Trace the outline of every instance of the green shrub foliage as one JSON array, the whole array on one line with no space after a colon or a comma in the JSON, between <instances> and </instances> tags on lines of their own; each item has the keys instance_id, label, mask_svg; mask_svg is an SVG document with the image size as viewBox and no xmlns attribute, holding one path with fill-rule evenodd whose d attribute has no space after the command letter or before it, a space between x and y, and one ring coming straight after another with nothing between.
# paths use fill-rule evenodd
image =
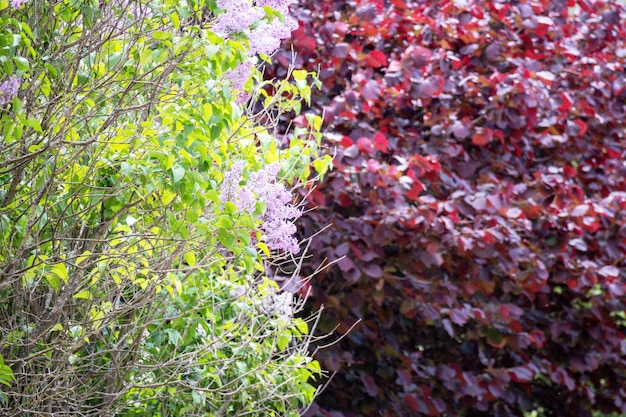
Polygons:
<instances>
[{"instance_id":1,"label":"green shrub foliage","mask_svg":"<svg viewBox=\"0 0 626 417\"><path fill-rule=\"evenodd\" d=\"M308 178L320 135L308 128L291 132L289 146L272 134L271 119L285 110L300 110L300 101L309 99L312 74L297 70L284 81L272 83L276 96L263 96L264 104L256 113L244 105L257 84L256 57L247 37L259 27L287 23L279 1L276 10L256 4L258 18L248 26L218 34L211 27L232 12L231 2L158 0L142 2L133 0L1 0L0 5L0 411L3 416L257 416L294 415L311 401L316 389L308 384L320 368L307 352L308 323L292 315L300 306L299 297L284 291L266 273L269 263L290 261L299 247L282 246L266 225L277 209L262 199L277 193L285 210L278 225L287 227L300 212L288 197L286 185ZM252 208L241 211L235 201L249 181L263 179L265 194L251 190ZM242 168L237 179L229 185L234 195L225 198L225 177L235 164ZM320 117L308 116L312 126L320 126ZM318 160L315 166L323 172L325 162ZM266 125L259 124L259 113L263 114Z\"/></svg>"}]
</instances>

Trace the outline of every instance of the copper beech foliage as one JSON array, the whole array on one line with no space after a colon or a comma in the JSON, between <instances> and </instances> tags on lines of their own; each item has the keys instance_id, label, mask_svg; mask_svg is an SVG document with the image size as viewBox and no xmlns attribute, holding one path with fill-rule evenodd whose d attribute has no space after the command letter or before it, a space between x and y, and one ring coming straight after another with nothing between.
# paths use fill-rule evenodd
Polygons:
<instances>
[{"instance_id":1,"label":"copper beech foliage","mask_svg":"<svg viewBox=\"0 0 626 417\"><path fill-rule=\"evenodd\" d=\"M626 413L626 262L626 14L621 3L594 0L526 1L435 0L345 1L302 0L291 9L301 24L267 71L268 76L282 76L296 51L296 68L319 69L324 89L313 100L312 111L325 113L325 140L330 152L336 151L333 172L306 198L315 211L307 212L301 226L307 235L331 222L332 226L313 240L311 269L326 259L341 261L313 281L312 309L326 306L320 328L330 332L339 322L338 337L360 318L363 322L339 342L317 354L327 369L338 372L309 415L334 416L521 416L525 411L543 408L545 415L589 417L593 411Z\"/></svg>"}]
</instances>

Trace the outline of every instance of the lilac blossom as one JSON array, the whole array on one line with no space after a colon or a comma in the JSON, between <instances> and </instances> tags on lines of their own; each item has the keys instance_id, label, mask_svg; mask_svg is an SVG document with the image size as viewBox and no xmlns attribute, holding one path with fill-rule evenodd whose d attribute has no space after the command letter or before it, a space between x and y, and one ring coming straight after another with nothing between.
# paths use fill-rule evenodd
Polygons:
<instances>
[{"instance_id":1,"label":"lilac blossom","mask_svg":"<svg viewBox=\"0 0 626 417\"><path fill-rule=\"evenodd\" d=\"M18 90L21 85L21 79L12 75L11 77L1 83L0 84L0 105L4 105L12 102L13 98L17 95Z\"/></svg>"},{"instance_id":2,"label":"lilac blossom","mask_svg":"<svg viewBox=\"0 0 626 417\"><path fill-rule=\"evenodd\" d=\"M295 0L256 0L256 6L263 7L268 6L273 9L279 11L284 14L288 13L289 6L295 2Z\"/></svg>"},{"instance_id":3,"label":"lilac blossom","mask_svg":"<svg viewBox=\"0 0 626 417\"><path fill-rule=\"evenodd\" d=\"M236 201L239 193L240 188L239 184L242 179L243 170L245 166L245 161L235 161L231 169L226 172L223 179L220 192L220 198L223 203L230 201L234 202L241 211L242 209L242 205ZM248 211L246 206L246 211Z\"/></svg>"},{"instance_id":4,"label":"lilac blossom","mask_svg":"<svg viewBox=\"0 0 626 417\"><path fill-rule=\"evenodd\" d=\"M245 84L249 77L254 66L253 62L251 60L247 60L237 66L234 70L230 70L225 73L225 78L231 81L233 89L237 90L237 104L242 104L246 102L250 96L244 89Z\"/></svg>"},{"instance_id":5,"label":"lilac blossom","mask_svg":"<svg viewBox=\"0 0 626 417\"><path fill-rule=\"evenodd\" d=\"M213 27L213 31L222 35L228 36L238 33L243 33L248 39L250 46L249 54L254 55L260 53L270 55L279 48L281 40L288 38L293 30L297 29L298 25L296 20L288 16L284 17L284 22L276 18L269 22L261 20L266 16L263 6L268 6L284 14L288 13L288 8L293 0L257 0L254 4L249 0L218 0L217 6L226 11L219 15ZM259 22L253 29L249 27Z\"/></svg>"},{"instance_id":6,"label":"lilac blossom","mask_svg":"<svg viewBox=\"0 0 626 417\"><path fill-rule=\"evenodd\" d=\"M224 35L229 35L247 30L252 24L264 17L265 13L262 8L253 6L249 0L218 0L217 4L219 8L223 9L226 11L219 15L216 22L213 27L214 32Z\"/></svg>"},{"instance_id":7,"label":"lilac blossom","mask_svg":"<svg viewBox=\"0 0 626 417\"><path fill-rule=\"evenodd\" d=\"M261 303L261 307L264 313L268 315L275 315L284 319L288 320L292 318L294 313L293 309L294 297L292 293L283 291L282 293L275 290L270 290L268 295L263 296Z\"/></svg>"},{"instance_id":8,"label":"lilac blossom","mask_svg":"<svg viewBox=\"0 0 626 417\"><path fill-rule=\"evenodd\" d=\"M250 51L251 54L263 54L270 55L280 47L281 40L288 38L293 30L297 29L298 24L292 17L286 17L284 23L277 19L275 19L270 22L261 22L259 26L246 33L249 41Z\"/></svg>"},{"instance_id":9,"label":"lilac blossom","mask_svg":"<svg viewBox=\"0 0 626 417\"><path fill-rule=\"evenodd\" d=\"M16 10L20 8L22 8L20 7L28 2L28 0L11 0L11 2L10 3L12 8Z\"/></svg>"},{"instance_id":10,"label":"lilac blossom","mask_svg":"<svg viewBox=\"0 0 626 417\"><path fill-rule=\"evenodd\" d=\"M264 214L260 217L263 240L271 250L283 250L298 253L300 249L294 235L297 227L292 222L301 216L300 210L291 203L293 197L283 184L277 181L279 165L275 163L267 166L262 170L250 174L249 179L243 187L239 185L241 180L245 163L241 161L237 161L230 170L226 172L222 184L220 197L222 202L230 201L234 203L241 212L253 213L257 201L263 202L266 207Z\"/></svg>"}]
</instances>

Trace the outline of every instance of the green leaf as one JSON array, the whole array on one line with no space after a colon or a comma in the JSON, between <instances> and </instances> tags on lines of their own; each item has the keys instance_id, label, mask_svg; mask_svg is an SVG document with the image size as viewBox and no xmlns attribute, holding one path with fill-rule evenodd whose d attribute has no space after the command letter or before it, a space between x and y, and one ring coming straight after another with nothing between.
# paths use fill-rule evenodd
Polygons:
<instances>
[{"instance_id":1,"label":"green leaf","mask_svg":"<svg viewBox=\"0 0 626 417\"><path fill-rule=\"evenodd\" d=\"M27 71L29 70L29 62L26 58L17 56L13 58L13 59L18 69L18 70Z\"/></svg>"},{"instance_id":2,"label":"green leaf","mask_svg":"<svg viewBox=\"0 0 626 417\"><path fill-rule=\"evenodd\" d=\"M172 38L172 34L170 32L162 31L154 31L152 34L152 38L156 40L168 40Z\"/></svg>"},{"instance_id":3,"label":"green leaf","mask_svg":"<svg viewBox=\"0 0 626 417\"><path fill-rule=\"evenodd\" d=\"M93 298L92 294L90 291L86 290L76 293L73 297L75 299L83 299L92 300Z\"/></svg>"},{"instance_id":4,"label":"green leaf","mask_svg":"<svg viewBox=\"0 0 626 417\"><path fill-rule=\"evenodd\" d=\"M30 38L34 40L35 38L35 37L30 27L26 22L22 21L21 23L20 21L20 26L23 32L25 32Z\"/></svg>"},{"instance_id":5,"label":"green leaf","mask_svg":"<svg viewBox=\"0 0 626 417\"><path fill-rule=\"evenodd\" d=\"M69 277L66 265L64 263L60 263L54 265L51 270L51 274L52 274L57 277L61 280L66 284L68 283Z\"/></svg>"},{"instance_id":6,"label":"green leaf","mask_svg":"<svg viewBox=\"0 0 626 417\"><path fill-rule=\"evenodd\" d=\"M6 73L9 74L13 74L14 70L14 65L12 60L6 60L3 65Z\"/></svg>"},{"instance_id":7,"label":"green leaf","mask_svg":"<svg viewBox=\"0 0 626 417\"><path fill-rule=\"evenodd\" d=\"M309 330L308 325L305 321L299 318L298 318L293 321L295 321L295 325L298 331L302 334L308 334Z\"/></svg>"},{"instance_id":8,"label":"green leaf","mask_svg":"<svg viewBox=\"0 0 626 417\"><path fill-rule=\"evenodd\" d=\"M11 368L9 366L5 365L2 356L0 356L1 359L2 357L2 361L0 365L0 383L7 386L11 386L11 382L15 381L15 377L13 372Z\"/></svg>"},{"instance_id":9,"label":"green leaf","mask_svg":"<svg viewBox=\"0 0 626 417\"><path fill-rule=\"evenodd\" d=\"M218 227L232 230L233 226L233 225L232 221L230 217L225 215L222 215L218 217L216 224Z\"/></svg>"},{"instance_id":10,"label":"green leaf","mask_svg":"<svg viewBox=\"0 0 626 417\"><path fill-rule=\"evenodd\" d=\"M23 107L23 103L17 96L13 98L12 109L14 113L20 113Z\"/></svg>"},{"instance_id":11,"label":"green leaf","mask_svg":"<svg viewBox=\"0 0 626 417\"><path fill-rule=\"evenodd\" d=\"M40 123L38 119L32 118L30 118L24 121L24 125L30 127L35 131L43 134L43 131Z\"/></svg>"},{"instance_id":12,"label":"green leaf","mask_svg":"<svg viewBox=\"0 0 626 417\"><path fill-rule=\"evenodd\" d=\"M238 209L236 205L232 202L229 201L224 204L224 212L228 214L233 214L238 212Z\"/></svg>"},{"instance_id":13,"label":"green leaf","mask_svg":"<svg viewBox=\"0 0 626 417\"><path fill-rule=\"evenodd\" d=\"M196 262L196 258L194 252L191 251L184 253L183 257L186 263L190 266L195 266Z\"/></svg>"},{"instance_id":14,"label":"green leaf","mask_svg":"<svg viewBox=\"0 0 626 417\"><path fill-rule=\"evenodd\" d=\"M184 177L185 173L185 169L181 167L177 166L178 167L172 167L172 171L174 182L175 183L177 183Z\"/></svg>"},{"instance_id":15,"label":"green leaf","mask_svg":"<svg viewBox=\"0 0 626 417\"><path fill-rule=\"evenodd\" d=\"M285 350L291 340L291 335L285 334L281 334L277 339L276 344L280 351Z\"/></svg>"},{"instance_id":16,"label":"green leaf","mask_svg":"<svg viewBox=\"0 0 626 417\"><path fill-rule=\"evenodd\" d=\"M167 333L169 343L175 346L180 342L182 338L180 333L176 329L168 328L169 329L165 329L166 335Z\"/></svg>"},{"instance_id":17,"label":"green leaf","mask_svg":"<svg viewBox=\"0 0 626 417\"><path fill-rule=\"evenodd\" d=\"M180 26L180 20L177 14L175 13L171 13L169 16L171 21L176 29L177 30L179 30Z\"/></svg>"},{"instance_id":18,"label":"green leaf","mask_svg":"<svg viewBox=\"0 0 626 417\"><path fill-rule=\"evenodd\" d=\"M271 257L271 253L268 247L265 243L259 241L258 243L257 241L257 247L259 247L267 257Z\"/></svg>"},{"instance_id":19,"label":"green leaf","mask_svg":"<svg viewBox=\"0 0 626 417\"><path fill-rule=\"evenodd\" d=\"M152 51L149 47L145 47L140 56L140 60L139 61L141 66L145 66L149 64L152 60Z\"/></svg>"},{"instance_id":20,"label":"green leaf","mask_svg":"<svg viewBox=\"0 0 626 417\"><path fill-rule=\"evenodd\" d=\"M222 228L218 229L218 239L227 249L232 250L233 250L236 243L236 238L232 232L232 231L224 229L225 228Z\"/></svg>"},{"instance_id":21,"label":"green leaf","mask_svg":"<svg viewBox=\"0 0 626 417\"><path fill-rule=\"evenodd\" d=\"M178 228L178 232L181 237L186 240L187 239L189 239L189 231L185 224L184 224L181 222Z\"/></svg>"}]
</instances>

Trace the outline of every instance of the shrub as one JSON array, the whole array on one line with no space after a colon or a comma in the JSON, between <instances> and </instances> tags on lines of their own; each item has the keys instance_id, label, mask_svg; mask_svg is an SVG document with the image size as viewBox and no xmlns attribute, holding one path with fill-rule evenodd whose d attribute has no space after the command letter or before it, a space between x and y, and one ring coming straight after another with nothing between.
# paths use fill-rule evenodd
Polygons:
<instances>
[{"instance_id":1,"label":"shrub","mask_svg":"<svg viewBox=\"0 0 626 417\"><path fill-rule=\"evenodd\" d=\"M307 237L327 224L333 225L313 240L310 269L327 259L338 263L313 282L314 299L310 307L326 306L319 330L326 333L338 325L339 336L361 319L352 332L317 355L326 369L338 372L310 414L341 416L402 416L425 415L472 416L518 416L541 407L547 415L590 416L592 411L626 412L624 352L626 215L626 117L626 25L623 5L604 1L363 1L336 2L301 0L294 14L301 23L267 72L270 77L284 74L294 51L296 68L318 69L323 89L312 98L312 109L325 118L324 142L330 153L335 152L334 170L307 199L317 210L304 215L302 230Z\"/></svg>"}]
</instances>

